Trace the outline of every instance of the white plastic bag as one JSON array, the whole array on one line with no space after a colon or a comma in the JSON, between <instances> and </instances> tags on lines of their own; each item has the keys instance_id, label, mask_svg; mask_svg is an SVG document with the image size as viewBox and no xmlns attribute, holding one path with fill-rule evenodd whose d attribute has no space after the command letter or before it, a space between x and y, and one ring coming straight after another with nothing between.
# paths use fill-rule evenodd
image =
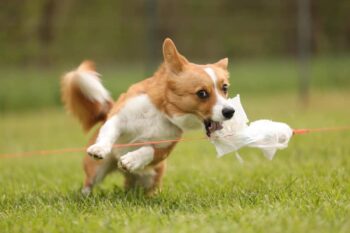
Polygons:
<instances>
[{"instance_id":1,"label":"white plastic bag","mask_svg":"<svg viewBox=\"0 0 350 233\"><path fill-rule=\"evenodd\" d=\"M235 110L235 114L230 120L223 122L223 129L216 131L211 134L210 140L215 146L219 157L220 157L231 152L236 152L241 148L247 146L261 149L264 154L268 159L272 160L277 150L286 148L290 139L293 134L293 131L287 124L279 122L274 122L270 120L259 120L252 122L248 125L249 120L241 104L240 97L238 94L237 96L229 100L232 106ZM241 159L237 153L237 157L240 161Z\"/></svg>"}]
</instances>

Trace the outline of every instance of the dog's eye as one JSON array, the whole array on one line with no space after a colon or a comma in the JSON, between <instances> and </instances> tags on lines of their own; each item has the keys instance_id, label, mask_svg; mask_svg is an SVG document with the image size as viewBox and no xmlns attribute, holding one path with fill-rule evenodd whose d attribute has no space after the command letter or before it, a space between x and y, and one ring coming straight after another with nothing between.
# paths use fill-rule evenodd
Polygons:
<instances>
[{"instance_id":1,"label":"dog's eye","mask_svg":"<svg viewBox=\"0 0 350 233\"><path fill-rule=\"evenodd\" d=\"M223 91L226 95L228 91L228 85L226 84L224 84L222 88Z\"/></svg>"},{"instance_id":2,"label":"dog's eye","mask_svg":"<svg viewBox=\"0 0 350 233\"><path fill-rule=\"evenodd\" d=\"M209 93L207 91L203 90L199 90L196 94L200 99L207 99L209 97Z\"/></svg>"}]
</instances>

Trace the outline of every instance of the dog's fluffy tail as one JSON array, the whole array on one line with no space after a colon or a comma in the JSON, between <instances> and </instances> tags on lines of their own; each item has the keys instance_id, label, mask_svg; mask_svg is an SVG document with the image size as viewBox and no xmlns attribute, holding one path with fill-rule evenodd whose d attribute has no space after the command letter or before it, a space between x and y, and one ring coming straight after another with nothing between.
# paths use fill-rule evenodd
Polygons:
<instances>
[{"instance_id":1,"label":"dog's fluffy tail","mask_svg":"<svg viewBox=\"0 0 350 233\"><path fill-rule=\"evenodd\" d=\"M65 74L62 78L61 87L61 91L62 99L67 110L75 116L81 123L85 131L89 130L97 123L101 121L105 121L113 103L112 99L107 90L103 86L99 78L100 75L96 72L95 65L92 61L84 61L77 69Z\"/></svg>"}]
</instances>

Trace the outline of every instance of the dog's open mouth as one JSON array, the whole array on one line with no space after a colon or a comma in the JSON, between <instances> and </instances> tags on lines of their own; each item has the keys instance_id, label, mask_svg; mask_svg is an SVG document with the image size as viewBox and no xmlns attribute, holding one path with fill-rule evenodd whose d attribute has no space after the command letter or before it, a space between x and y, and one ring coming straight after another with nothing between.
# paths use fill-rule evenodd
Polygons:
<instances>
[{"instance_id":1,"label":"dog's open mouth","mask_svg":"<svg viewBox=\"0 0 350 233\"><path fill-rule=\"evenodd\" d=\"M204 124L206 132L206 134L209 138L211 135L211 133L216 132L214 131L221 130L223 128L222 123L223 122L219 122L213 121L210 119L206 120L204 120Z\"/></svg>"}]
</instances>

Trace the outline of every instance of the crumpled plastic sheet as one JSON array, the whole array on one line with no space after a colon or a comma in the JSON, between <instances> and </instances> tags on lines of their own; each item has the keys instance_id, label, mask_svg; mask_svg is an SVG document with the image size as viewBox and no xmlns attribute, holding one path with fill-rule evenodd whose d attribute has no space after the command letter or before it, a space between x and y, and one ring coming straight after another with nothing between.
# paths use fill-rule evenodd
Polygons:
<instances>
[{"instance_id":1,"label":"crumpled plastic sheet","mask_svg":"<svg viewBox=\"0 0 350 233\"><path fill-rule=\"evenodd\" d=\"M286 124L281 122L276 122L269 120L259 120L252 122L248 125L249 121L241 103L239 94L235 97L228 100L235 110L234 116L229 120L223 122L223 129L213 132L210 138L211 142L215 145L218 156L219 157L232 152L236 152L236 155L240 162L243 162L237 151L243 147L248 147L259 148L268 159L272 160L277 150L287 148L289 141L293 134L293 130Z\"/></svg>"}]
</instances>

